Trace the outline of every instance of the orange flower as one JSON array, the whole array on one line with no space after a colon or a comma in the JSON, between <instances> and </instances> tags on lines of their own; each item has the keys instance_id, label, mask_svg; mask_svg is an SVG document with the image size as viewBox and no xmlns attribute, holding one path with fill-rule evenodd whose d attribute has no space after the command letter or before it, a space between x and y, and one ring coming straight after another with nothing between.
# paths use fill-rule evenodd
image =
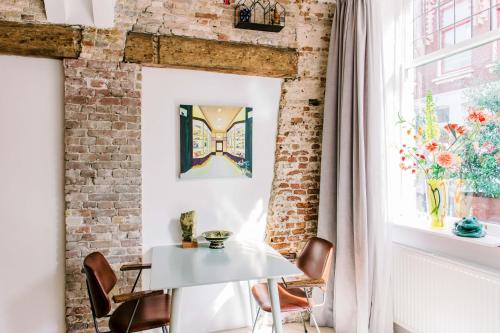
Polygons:
<instances>
[{"instance_id":1,"label":"orange flower","mask_svg":"<svg viewBox=\"0 0 500 333\"><path fill-rule=\"evenodd\" d=\"M461 135L462 135L466 132L466 128L463 126L458 126L456 131Z\"/></svg>"},{"instance_id":2,"label":"orange flower","mask_svg":"<svg viewBox=\"0 0 500 333\"><path fill-rule=\"evenodd\" d=\"M428 143L425 147L427 151L432 152L433 152L438 149L438 144L434 141L432 141Z\"/></svg>"},{"instance_id":3,"label":"orange flower","mask_svg":"<svg viewBox=\"0 0 500 333\"><path fill-rule=\"evenodd\" d=\"M457 133L460 135L462 135L464 134L466 130L464 126L459 126L458 124L454 123L450 123L446 125L445 124L444 129L450 132L454 135Z\"/></svg>"},{"instance_id":4,"label":"orange flower","mask_svg":"<svg viewBox=\"0 0 500 333\"><path fill-rule=\"evenodd\" d=\"M456 131L458 127L458 124L452 123L448 123L448 124L444 126L444 129L448 131Z\"/></svg>"},{"instance_id":5,"label":"orange flower","mask_svg":"<svg viewBox=\"0 0 500 333\"><path fill-rule=\"evenodd\" d=\"M469 111L469 114L467 118L470 121L482 124L488 121L489 119L489 115L482 110L478 109L473 109Z\"/></svg>"},{"instance_id":6,"label":"orange flower","mask_svg":"<svg viewBox=\"0 0 500 333\"><path fill-rule=\"evenodd\" d=\"M452 167L455 163L456 162L456 158L455 155L447 151L443 151L445 152L440 152L437 156L436 160L438 165L439 165L444 168L448 168Z\"/></svg>"}]
</instances>

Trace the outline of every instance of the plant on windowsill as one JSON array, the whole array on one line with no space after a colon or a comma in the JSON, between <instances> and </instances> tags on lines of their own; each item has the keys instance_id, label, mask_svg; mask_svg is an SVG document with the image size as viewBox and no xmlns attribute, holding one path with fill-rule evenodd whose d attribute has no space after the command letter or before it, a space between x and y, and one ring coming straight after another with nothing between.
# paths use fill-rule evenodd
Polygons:
<instances>
[{"instance_id":1,"label":"plant on windowsill","mask_svg":"<svg viewBox=\"0 0 500 333\"><path fill-rule=\"evenodd\" d=\"M467 136L467 140L460 153L462 160L461 167L457 176L461 181L462 188L457 192L464 212L470 213L472 208L472 213L481 220L500 219L494 208L496 204L492 201L500 199L500 80L482 84L478 84L466 90L465 95L470 110L466 125L474 130ZM500 62L497 62L493 68L493 73L500 77Z\"/></svg>"},{"instance_id":2,"label":"plant on windowsill","mask_svg":"<svg viewBox=\"0 0 500 333\"><path fill-rule=\"evenodd\" d=\"M426 180L426 191L427 211L433 228L443 228L446 215L447 203L447 190L446 181L457 175L460 167L460 158L458 153L465 142L467 129L463 126L453 123L440 126L437 121L436 108L431 91L426 94L426 103L423 117L410 123L399 116L399 123L408 140L400 147L400 165L401 169L409 171L413 174L422 173Z\"/></svg>"}]
</instances>

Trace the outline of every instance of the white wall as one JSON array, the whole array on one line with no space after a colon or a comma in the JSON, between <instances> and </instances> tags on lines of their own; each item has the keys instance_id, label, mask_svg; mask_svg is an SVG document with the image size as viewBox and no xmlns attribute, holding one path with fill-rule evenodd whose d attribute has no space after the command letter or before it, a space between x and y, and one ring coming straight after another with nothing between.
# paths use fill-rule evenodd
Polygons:
<instances>
[{"instance_id":1,"label":"white wall","mask_svg":"<svg viewBox=\"0 0 500 333\"><path fill-rule=\"evenodd\" d=\"M277 123L281 85L281 79L276 79L171 69L143 68L142 146L143 178L143 236L145 260L149 259L151 246L180 242L180 229L178 219L181 212L196 210L198 218L198 233L213 229L224 229L233 231L237 238L263 239L273 175ZM181 104L222 105L249 106L253 108L253 179L225 179L179 180L179 112L177 107ZM249 325L248 291L245 283L189 288L183 293L182 320L182 333L201 333Z\"/></svg>"},{"instance_id":2,"label":"white wall","mask_svg":"<svg viewBox=\"0 0 500 333\"><path fill-rule=\"evenodd\" d=\"M63 161L63 74L61 61L30 58L0 56L0 173L1 177L0 202L0 272L0 332L24 332L51 333L64 332L64 261L63 178L64 174Z\"/></svg>"}]
</instances>

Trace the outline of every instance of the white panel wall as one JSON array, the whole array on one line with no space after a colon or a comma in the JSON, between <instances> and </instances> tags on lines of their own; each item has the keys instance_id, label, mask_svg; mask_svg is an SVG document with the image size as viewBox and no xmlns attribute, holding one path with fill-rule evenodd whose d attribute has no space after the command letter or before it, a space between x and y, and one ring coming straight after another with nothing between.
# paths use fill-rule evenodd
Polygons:
<instances>
[{"instance_id":1,"label":"white panel wall","mask_svg":"<svg viewBox=\"0 0 500 333\"><path fill-rule=\"evenodd\" d=\"M248 239L263 239L273 175L277 123L281 85L281 79L276 79L211 73L196 71L152 68L143 68L142 150L143 154L143 230L145 256L148 261L151 246L180 242L180 230L178 219L181 212L196 209L198 217L198 233L212 229L224 229L234 231L237 237ZM253 107L253 179L227 179L179 180L179 112L177 107L181 104L222 105L237 105ZM250 325L247 283L188 288L184 292L182 310L183 315L181 332L202 333Z\"/></svg>"},{"instance_id":2,"label":"white panel wall","mask_svg":"<svg viewBox=\"0 0 500 333\"><path fill-rule=\"evenodd\" d=\"M63 141L63 71L61 61L30 58L0 56L0 173L1 177L0 196L0 284L1 288L0 305L0 332L26 332L49 333L64 332L64 252Z\"/></svg>"}]
</instances>

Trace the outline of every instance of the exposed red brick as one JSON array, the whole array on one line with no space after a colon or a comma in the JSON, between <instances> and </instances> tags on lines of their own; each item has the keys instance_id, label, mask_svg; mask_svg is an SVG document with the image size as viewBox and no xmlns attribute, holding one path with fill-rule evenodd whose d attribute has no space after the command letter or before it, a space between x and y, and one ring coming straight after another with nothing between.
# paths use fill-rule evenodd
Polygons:
<instances>
[{"instance_id":1,"label":"exposed red brick","mask_svg":"<svg viewBox=\"0 0 500 333\"><path fill-rule=\"evenodd\" d=\"M214 20L219 18L220 17L216 14L208 13L203 13L197 12L196 14L195 12L195 17L200 18L210 19Z\"/></svg>"}]
</instances>

